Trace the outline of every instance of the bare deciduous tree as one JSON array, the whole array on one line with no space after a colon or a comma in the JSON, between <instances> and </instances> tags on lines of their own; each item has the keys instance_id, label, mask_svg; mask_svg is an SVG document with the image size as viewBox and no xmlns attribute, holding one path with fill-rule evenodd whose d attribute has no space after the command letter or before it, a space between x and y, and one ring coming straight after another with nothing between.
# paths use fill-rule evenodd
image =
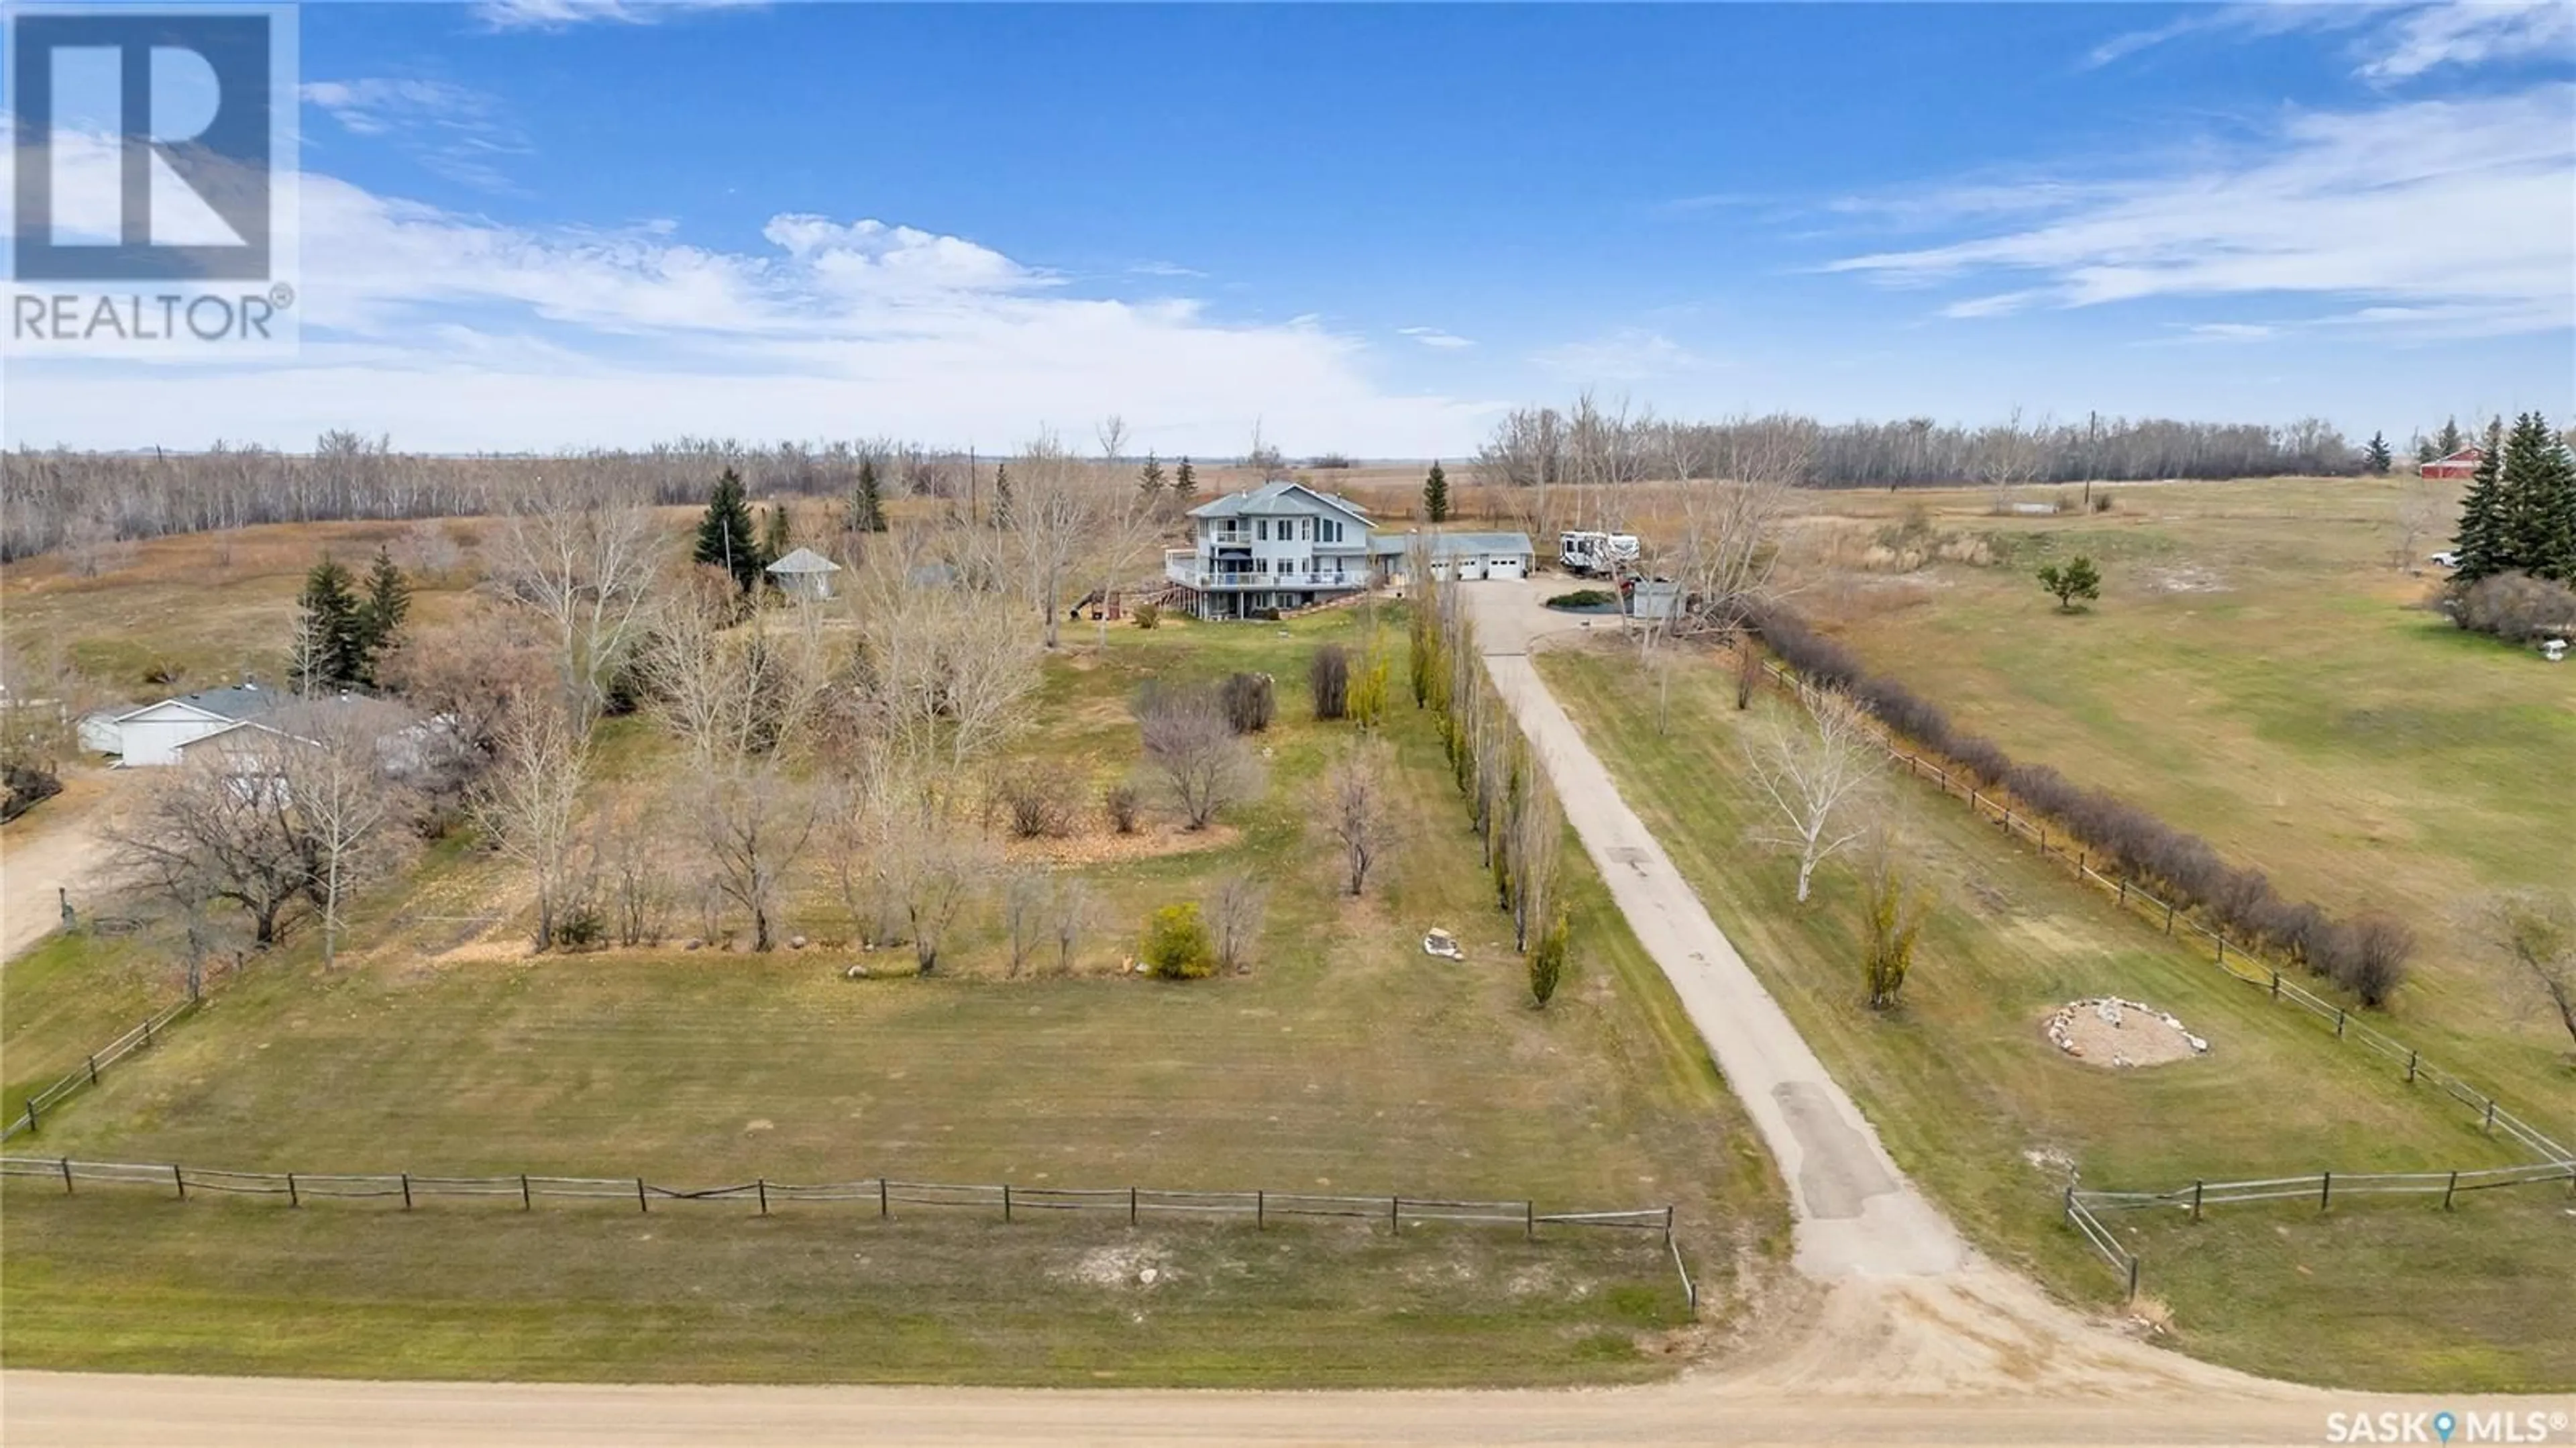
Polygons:
<instances>
[{"instance_id":1,"label":"bare deciduous tree","mask_svg":"<svg viewBox=\"0 0 2576 1448\"><path fill-rule=\"evenodd\" d=\"M281 711L274 730L237 731L256 736L233 755L266 787L283 793L288 813L299 823L310 867L307 890L322 914L324 968L336 965L336 946L345 925L344 904L354 890L394 869L410 843L410 833L400 827L412 803L411 793L389 775L384 747L408 722L399 710L373 700L349 700Z\"/></svg>"},{"instance_id":2,"label":"bare deciduous tree","mask_svg":"<svg viewBox=\"0 0 2576 1448\"><path fill-rule=\"evenodd\" d=\"M2576 896L2530 891L2496 895L2481 910L2481 931L2516 968L2517 983L2538 1007L2552 1011L2572 1039L2576 1041Z\"/></svg>"},{"instance_id":3,"label":"bare deciduous tree","mask_svg":"<svg viewBox=\"0 0 2576 1448\"><path fill-rule=\"evenodd\" d=\"M2397 480L2397 497L2392 519L2392 565L2402 571L2418 563L2419 552L2428 536L2447 531L2445 524L2447 510L2434 482L2413 473L2401 473Z\"/></svg>"},{"instance_id":4,"label":"bare deciduous tree","mask_svg":"<svg viewBox=\"0 0 2576 1448\"><path fill-rule=\"evenodd\" d=\"M960 912L997 866L993 846L966 822L942 813L919 820L894 848L880 852L880 866L889 897L899 904L908 926L919 971L926 976L935 970L949 932Z\"/></svg>"},{"instance_id":5,"label":"bare deciduous tree","mask_svg":"<svg viewBox=\"0 0 2576 1448\"><path fill-rule=\"evenodd\" d=\"M1060 974L1071 974L1075 953L1083 936L1092 928L1097 914L1097 904L1089 887L1079 878L1065 876L1056 878L1051 901L1050 925L1057 951L1057 969Z\"/></svg>"},{"instance_id":6,"label":"bare deciduous tree","mask_svg":"<svg viewBox=\"0 0 2576 1448\"><path fill-rule=\"evenodd\" d=\"M472 816L498 849L526 871L536 895L537 919L532 948L541 952L554 946L558 910L563 902L576 844L576 819L589 765L589 743L556 700L524 708L504 726L493 761L469 796Z\"/></svg>"},{"instance_id":7,"label":"bare deciduous tree","mask_svg":"<svg viewBox=\"0 0 2576 1448\"><path fill-rule=\"evenodd\" d=\"M1765 820L1753 832L1758 841L1794 853L1798 860L1796 899L1802 904L1810 898L1812 877L1819 864L1865 837L1870 824L1869 800L1886 758L1861 709L1845 695L1821 689L1803 690L1806 720L1784 710L1748 727L1743 746L1747 769Z\"/></svg>"},{"instance_id":8,"label":"bare deciduous tree","mask_svg":"<svg viewBox=\"0 0 2576 1448\"><path fill-rule=\"evenodd\" d=\"M709 883L751 916L754 951L773 950L784 879L810 839L817 822L817 803L810 787L788 775L776 760L728 760L709 767L697 787L691 808L712 873Z\"/></svg>"},{"instance_id":9,"label":"bare deciduous tree","mask_svg":"<svg viewBox=\"0 0 2576 1448\"><path fill-rule=\"evenodd\" d=\"M1204 910L1219 968L1239 973L1250 969L1252 953L1262 931L1268 900L1268 886L1250 872L1230 872L1213 883Z\"/></svg>"},{"instance_id":10,"label":"bare deciduous tree","mask_svg":"<svg viewBox=\"0 0 2576 1448\"><path fill-rule=\"evenodd\" d=\"M1008 977L1017 978L1036 949L1052 932L1053 881L1045 869L1023 867L1010 871L1003 883L1001 906L1004 929L1010 952Z\"/></svg>"},{"instance_id":11,"label":"bare deciduous tree","mask_svg":"<svg viewBox=\"0 0 2576 1448\"><path fill-rule=\"evenodd\" d=\"M1387 746L1379 740L1357 739L1328 767L1325 779L1327 813L1323 820L1329 833L1342 849L1348 892L1355 897L1362 893L1369 875L1396 841L1396 812Z\"/></svg>"},{"instance_id":12,"label":"bare deciduous tree","mask_svg":"<svg viewBox=\"0 0 2576 1448\"><path fill-rule=\"evenodd\" d=\"M607 892L612 934L620 945L631 947L657 942L665 938L675 902L670 854L666 840L669 824L654 803L627 801L603 811L594 822L592 853Z\"/></svg>"},{"instance_id":13,"label":"bare deciduous tree","mask_svg":"<svg viewBox=\"0 0 2576 1448\"><path fill-rule=\"evenodd\" d=\"M260 778L238 776L224 756L201 750L153 778L136 808L111 821L104 830L119 876L160 892L183 908L202 909L207 901L232 902L247 915L255 947L274 945L312 881L311 861L285 792Z\"/></svg>"},{"instance_id":14,"label":"bare deciduous tree","mask_svg":"<svg viewBox=\"0 0 2576 1448\"><path fill-rule=\"evenodd\" d=\"M858 752L882 756L882 767L943 797L966 788L978 764L1028 724L1027 699L1038 683L1038 670L1024 618L993 593L916 578L900 559L874 560L851 605L860 634L860 655L850 689L851 726Z\"/></svg>"},{"instance_id":15,"label":"bare deciduous tree","mask_svg":"<svg viewBox=\"0 0 2576 1448\"><path fill-rule=\"evenodd\" d=\"M1124 456L1129 434L1128 425L1120 414L1112 413L1103 418L1097 426L1096 433L1103 463L1114 463Z\"/></svg>"},{"instance_id":16,"label":"bare deciduous tree","mask_svg":"<svg viewBox=\"0 0 2576 1448\"><path fill-rule=\"evenodd\" d=\"M584 725L596 717L606 699L608 684L644 631L653 580L659 570L665 539L648 508L593 500L573 488L551 493L540 489L510 516L500 534L492 573L507 596L532 609L546 624L553 641L560 684L574 719Z\"/></svg>"},{"instance_id":17,"label":"bare deciduous tree","mask_svg":"<svg viewBox=\"0 0 2576 1448\"><path fill-rule=\"evenodd\" d=\"M1565 814L1543 771L1527 767L1509 817L1507 846L1512 885L1510 902L1517 950L1529 951L1534 937L1547 929L1557 910Z\"/></svg>"},{"instance_id":18,"label":"bare deciduous tree","mask_svg":"<svg viewBox=\"0 0 2576 1448\"><path fill-rule=\"evenodd\" d=\"M1137 710L1146 760L1182 814L1188 831L1203 830L1220 810L1259 791L1262 770L1248 745L1234 732L1214 691L1203 686L1149 688L1139 700Z\"/></svg>"}]
</instances>

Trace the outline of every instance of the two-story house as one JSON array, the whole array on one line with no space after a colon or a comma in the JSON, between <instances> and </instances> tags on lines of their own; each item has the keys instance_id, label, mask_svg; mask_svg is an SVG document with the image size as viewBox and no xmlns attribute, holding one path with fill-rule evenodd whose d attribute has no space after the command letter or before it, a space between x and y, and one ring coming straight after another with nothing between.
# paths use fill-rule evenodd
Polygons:
<instances>
[{"instance_id":1,"label":"two-story house","mask_svg":"<svg viewBox=\"0 0 2576 1448\"><path fill-rule=\"evenodd\" d=\"M1266 611L1304 607L1368 588L1372 582L1371 527L1367 513L1348 500L1293 482L1278 482L1216 499L1190 511L1196 546L1165 552L1165 576L1184 590L1183 604L1202 620L1245 618Z\"/></svg>"}]
</instances>

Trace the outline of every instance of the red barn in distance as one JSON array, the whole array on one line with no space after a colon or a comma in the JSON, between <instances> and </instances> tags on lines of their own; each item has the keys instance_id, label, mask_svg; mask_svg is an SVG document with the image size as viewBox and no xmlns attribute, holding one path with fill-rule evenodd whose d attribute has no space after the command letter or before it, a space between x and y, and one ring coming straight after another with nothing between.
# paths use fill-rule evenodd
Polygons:
<instances>
[{"instance_id":1,"label":"red barn in distance","mask_svg":"<svg viewBox=\"0 0 2576 1448\"><path fill-rule=\"evenodd\" d=\"M2477 446L2468 446L2434 461L2420 464L2419 475L2428 479L2469 479L2484 456L2484 450Z\"/></svg>"}]
</instances>

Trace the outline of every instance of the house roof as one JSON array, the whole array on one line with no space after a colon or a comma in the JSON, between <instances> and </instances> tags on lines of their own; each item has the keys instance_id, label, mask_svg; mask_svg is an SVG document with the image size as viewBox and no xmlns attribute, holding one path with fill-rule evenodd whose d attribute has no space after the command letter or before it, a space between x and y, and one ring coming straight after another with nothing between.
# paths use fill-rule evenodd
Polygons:
<instances>
[{"instance_id":1,"label":"house roof","mask_svg":"<svg viewBox=\"0 0 2576 1448\"><path fill-rule=\"evenodd\" d=\"M120 721L171 704L180 705L210 716L236 721L248 719L269 712L286 697L280 692L245 684L201 691L146 705L116 716Z\"/></svg>"},{"instance_id":2,"label":"house roof","mask_svg":"<svg viewBox=\"0 0 2576 1448\"><path fill-rule=\"evenodd\" d=\"M1225 495L1191 510L1188 516L1196 518L1223 518L1276 512L1275 505L1292 493L1300 494L1340 511L1365 527L1370 522L1367 513L1357 504L1338 495L1325 493L1290 480L1266 484L1247 491Z\"/></svg>"},{"instance_id":3,"label":"house roof","mask_svg":"<svg viewBox=\"0 0 2576 1448\"><path fill-rule=\"evenodd\" d=\"M799 547L767 566L766 572L793 575L818 574L840 571L840 565L804 547Z\"/></svg>"},{"instance_id":4,"label":"house roof","mask_svg":"<svg viewBox=\"0 0 2576 1448\"><path fill-rule=\"evenodd\" d=\"M1522 532L1442 532L1427 535L1433 558L1444 559L1469 554L1535 554L1529 535ZM1371 552L1380 555L1399 555L1408 551L1416 534L1380 535L1372 539Z\"/></svg>"}]
</instances>

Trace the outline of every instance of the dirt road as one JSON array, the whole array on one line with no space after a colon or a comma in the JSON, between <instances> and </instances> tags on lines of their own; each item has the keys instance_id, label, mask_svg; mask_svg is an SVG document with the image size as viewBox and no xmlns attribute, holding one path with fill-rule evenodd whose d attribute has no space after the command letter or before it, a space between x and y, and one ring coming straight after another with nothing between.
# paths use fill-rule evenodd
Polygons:
<instances>
[{"instance_id":1,"label":"dirt road","mask_svg":"<svg viewBox=\"0 0 2576 1448\"><path fill-rule=\"evenodd\" d=\"M105 862L106 848L97 831L116 783L101 770L68 779L63 793L44 802L0 832L0 961L17 956L56 928L60 920L58 888L70 888L76 909L85 905L83 889Z\"/></svg>"}]
</instances>

